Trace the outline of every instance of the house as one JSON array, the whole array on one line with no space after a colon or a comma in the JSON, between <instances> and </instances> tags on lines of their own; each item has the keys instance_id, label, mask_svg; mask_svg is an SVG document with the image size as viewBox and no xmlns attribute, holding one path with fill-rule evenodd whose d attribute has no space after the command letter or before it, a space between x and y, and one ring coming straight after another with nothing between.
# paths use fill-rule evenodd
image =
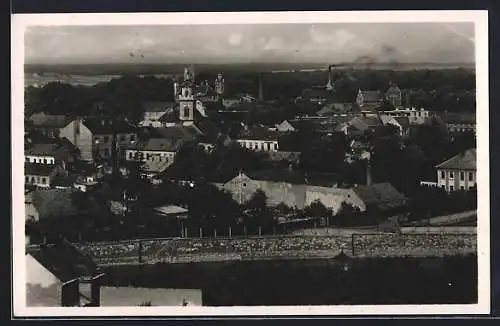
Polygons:
<instances>
[{"instance_id":1,"label":"house","mask_svg":"<svg viewBox=\"0 0 500 326\"><path fill-rule=\"evenodd\" d=\"M165 115L168 111L173 109L177 104L174 102L147 102L143 104L143 119L139 122L139 126L146 127L153 127L155 128L163 126L163 124L160 118Z\"/></svg>"},{"instance_id":2,"label":"house","mask_svg":"<svg viewBox=\"0 0 500 326\"><path fill-rule=\"evenodd\" d=\"M436 166L437 174L437 186L448 192L451 192L459 190L463 190L467 191L477 187L477 176L476 153L476 149L474 148L458 154Z\"/></svg>"},{"instance_id":3,"label":"house","mask_svg":"<svg viewBox=\"0 0 500 326\"><path fill-rule=\"evenodd\" d=\"M394 117L394 118L397 122L401 128L402 137L403 136L408 136L410 132L411 128L411 126L410 121L408 117Z\"/></svg>"},{"instance_id":4,"label":"house","mask_svg":"<svg viewBox=\"0 0 500 326\"><path fill-rule=\"evenodd\" d=\"M42 112L40 113L36 113L31 116L27 122L26 127L29 132L37 134L52 139L60 137L60 130L68 125L72 121L71 117L64 115L48 115Z\"/></svg>"},{"instance_id":5,"label":"house","mask_svg":"<svg viewBox=\"0 0 500 326\"><path fill-rule=\"evenodd\" d=\"M282 133L275 131L270 131L268 128L260 126L245 126L240 132L236 140L238 144L243 147L253 151L263 151L267 152L272 151L279 151L279 140Z\"/></svg>"},{"instance_id":6,"label":"house","mask_svg":"<svg viewBox=\"0 0 500 326\"><path fill-rule=\"evenodd\" d=\"M352 188L355 196L351 199L361 211L368 211L373 210L390 212L406 208L408 204L408 199L388 182L382 183L359 185Z\"/></svg>"},{"instance_id":7,"label":"house","mask_svg":"<svg viewBox=\"0 0 500 326\"><path fill-rule=\"evenodd\" d=\"M59 166L64 169L66 169L68 164L73 164L78 159L79 153L78 149L66 139L65 138L43 143L32 143L25 147L25 163L51 164Z\"/></svg>"},{"instance_id":8,"label":"house","mask_svg":"<svg viewBox=\"0 0 500 326\"><path fill-rule=\"evenodd\" d=\"M36 222L46 222L48 226L58 219L64 219L72 217L90 216L94 216L100 213L99 207L92 196L83 193L73 189L38 189L25 194L25 215L26 220L30 220Z\"/></svg>"},{"instance_id":9,"label":"house","mask_svg":"<svg viewBox=\"0 0 500 326\"><path fill-rule=\"evenodd\" d=\"M396 119L396 118L393 117L388 115L381 114L379 117L382 125L385 126L391 125L397 127L399 130L399 135L402 136L403 134L403 128Z\"/></svg>"},{"instance_id":10,"label":"house","mask_svg":"<svg viewBox=\"0 0 500 326\"><path fill-rule=\"evenodd\" d=\"M349 122L349 134L352 136L362 136L368 133L373 133L379 127L383 125L378 116L362 116L360 117L356 117L352 118Z\"/></svg>"},{"instance_id":11,"label":"house","mask_svg":"<svg viewBox=\"0 0 500 326\"><path fill-rule=\"evenodd\" d=\"M450 135L454 135L464 133L471 133L475 134L476 130L476 118L475 113L467 112L435 112L434 115L439 118L446 124L447 128Z\"/></svg>"},{"instance_id":12,"label":"house","mask_svg":"<svg viewBox=\"0 0 500 326\"><path fill-rule=\"evenodd\" d=\"M84 119L79 118L72 121L60 131L61 137L65 137L74 145L79 148L81 160L91 162L95 159L112 159L113 138L116 136L116 148L118 157L123 157L123 148L137 140L137 132L136 128L124 120L120 119L92 118Z\"/></svg>"},{"instance_id":13,"label":"house","mask_svg":"<svg viewBox=\"0 0 500 326\"><path fill-rule=\"evenodd\" d=\"M336 115L347 114L352 112L354 108L352 103L329 103L325 105L324 105L322 109L315 113L319 116L331 116Z\"/></svg>"},{"instance_id":14,"label":"house","mask_svg":"<svg viewBox=\"0 0 500 326\"><path fill-rule=\"evenodd\" d=\"M52 244L45 244L35 247L31 246L27 248L26 256L26 306L31 307L67 307L100 306L100 287L104 273L93 261L93 260L67 241L62 240Z\"/></svg>"},{"instance_id":15,"label":"house","mask_svg":"<svg viewBox=\"0 0 500 326\"><path fill-rule=\"evenodd\" d=\"M270 206L278 205L282 202L291 207L303 208L305 204L305 176L298 172L285 170L261 170L257 171L242 172L233 178L223 183L214 183L218 188L229 191L238 203L243 204L250 200L255 192L260 189L267 195L267 204Z\"/></svg>"},{"instance_id":16,"label":"house","mask_svg":"<svg viewBox=\"0 0 500 326\"><path fill-rule=\"evenodd\" d=\"M287 120L285 120L279 124L276 125L276 130L280 132L293 132L297 131L297 128L292 125L292 123Z\"/></svg>"},{"instance_id":17,"label":"house","mask_svg":"<svg viewBox=\"0 0 500 326\"><path fill-rule=\"evenodd\" d=\"M411 125L420 125L426 123L426 122L430 116L430 112L422 108L418 110L414 108L397 108L393 110L386 110L382 112L385 116L386 115L397 118L398 117L404 117L408 118Z\"/></svg>"},{"instance_id":18,"label":"house","mask_svg":"<svg viewBox=\"0 0 500 326\"><path fill-rule=\"evenodd\" d=\"M143 169L144 173L148 176L151 177L164 171L174 162L175 155L183 143L182 140L159 138L151 138L151 139L139 142L126 148L126 161L144 162Z\"/></svg>"},{"instance_id":19,"label":"house","mask_svg":"<svg viewBox=\"0 0 500 326\"><path fill-rule=\"evenodd\" d=\"M359 108L371 107L375 108L379 106L383 101L384 97L381 91L377 90L363 90L359 89L355 99L355 102Z\"/></svg>"},{"instance_id":20,"label":"house","mask_svg":"<svg viewBox=\"0 0 500 326\"><path fill-rule=\"evenodd\" d=\"M62 168L55 164L31 163L25 163L24 167L25 181L25 186L33 186L45 188L50 188L55 177L63 172Z\"/></svg>"}]
</instances>

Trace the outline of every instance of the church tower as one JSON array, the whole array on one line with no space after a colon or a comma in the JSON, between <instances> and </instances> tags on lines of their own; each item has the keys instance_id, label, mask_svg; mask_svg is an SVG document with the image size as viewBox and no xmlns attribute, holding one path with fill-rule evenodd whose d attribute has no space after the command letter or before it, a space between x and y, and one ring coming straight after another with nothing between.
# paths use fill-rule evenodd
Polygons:
<instances>
[{"instance_id":1,"label":"church tower","mask_svg":"<svg viewBox=\"0 0 500 326\"><path fill-rule=\"evenodd\" d=\"M215 81L215 89L217 96L218 100L221 101L223 97L224 91L224 79L222 73L219 73Z\"/></svg>"}]
</instances>

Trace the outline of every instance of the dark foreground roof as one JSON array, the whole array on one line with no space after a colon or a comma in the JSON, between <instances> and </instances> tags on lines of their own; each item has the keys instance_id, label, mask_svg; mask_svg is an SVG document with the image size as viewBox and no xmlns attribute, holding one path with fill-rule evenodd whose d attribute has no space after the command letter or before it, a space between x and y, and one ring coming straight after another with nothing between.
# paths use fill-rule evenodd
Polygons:
<instances>
[{"instance_id":1,"label":"dark foreground roof","mask_svg":"<svg viewBox=\"0 0 500 326\"><path fill-rule=\"evenodd\" d=\"M55 244L43 245L39 247L33 247L27 250L28 253L62 282L66 282L81 278L91 278L100 274L102 274L102 271L98 266L90 257L86 255L73 245L66 241L62 240Z\"/></svg>"},{"instance_id":2,"label":"dark foreground roof","mask_svg":"<svg viewBox=\"0 0 500 326\"><path fill-rule=\"evenodd\" d=\"M264 170L246 171L243 173L253 180L258 180L276 182L282 182L294 184L306 184L306 179L304 174L300 172L296 171L291 171L287 169L272 169L268 170Z\"/></svg>"}]
</instances>

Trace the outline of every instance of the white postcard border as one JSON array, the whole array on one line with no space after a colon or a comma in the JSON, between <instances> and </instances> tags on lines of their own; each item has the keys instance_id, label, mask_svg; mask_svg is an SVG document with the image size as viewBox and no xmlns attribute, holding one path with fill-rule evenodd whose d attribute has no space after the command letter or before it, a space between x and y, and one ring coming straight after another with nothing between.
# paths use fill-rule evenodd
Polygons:
<instances>
[{"instance_id":1,"label":"white postcard border","mask_svg":"<svg viewBox=\"0 0 500 326\"><path fill-rule=\"evenodd\" d=\"M352 11L350 12L249 12L227 13L135 13L105 14L21 14L11 16L12 30L11 50L12 54L12 100L13 106L11 111L12 135L12 198L13 204L12 215L13 243L13 311L15 317L27 317L120 316L269 316L324 315L398 315L486 314L490 312L490 223L489 200L489 117L488 50L488 11ZM382 305L350 306L310 306L214 307L126 307L44 308L26 307L25 275L24 208L23 146L24 130L24 31L26 27L36 25L54 26L59 25L173 25L196 24L259 24L282 23L339 23L356 22L362 23L375 22L405 23L410 22L475 22L477 114L478 218L478 303L469 305Z\"/></svg>"}]
</instances>

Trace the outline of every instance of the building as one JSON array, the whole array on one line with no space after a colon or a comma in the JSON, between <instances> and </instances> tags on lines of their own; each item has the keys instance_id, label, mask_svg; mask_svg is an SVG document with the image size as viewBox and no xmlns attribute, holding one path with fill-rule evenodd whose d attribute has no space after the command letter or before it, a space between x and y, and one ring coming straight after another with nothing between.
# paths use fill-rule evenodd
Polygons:
<instances>
[{"instance_id":1,"label":"building","mask_svg":"<svg viewBox=\"0 0 500 326\"><path fill-rule=\"evenodd\" d=\"M437 186L448 192L463 190L467 191L477 187L477 177L476 154L476 149L474 148L461 153L441 163L436 166L437 174Z\"/></svg>"},{"instance_id":2,"label":"building","mask_svg":"<svg viewBox=\"0 0 500 326\"><path fill-rule=\"evenodd\" d=\"M384 97L381 91L377 90L363 90L359 89L355 99L355 102L359 108L375 108L379 107L382 103L384 99Z\"/></svg>"},{"instance_id":3,"label":"building","mask_svg":"<svg viewBox=\"0 0 500 326\"><path fill-rule=\"evenodd\" d=\"M26 123L26 127L30 134L35 134L49 138L58 138L60 135L60 130L68 125L73 119L65 115L48 115L42 112L33 114Z\"/></svg>"},{"instance_id":4,"label":"building","mask_svg":"<svg viewBox=\"0 0 500 326\"><path fill-rule=\"evenodd\" d=\"M33 163L25 163L24 167L25 181L25 186L33 186L45 188L50 188L54 179L63 171L61 167L55 164Z\"/></svg>"},{"instance_id":5,"label":"building","mask_svg":"<svg viewBox=\"0 0 500 326\"><path fill-rule=\"evenodd\" d=\"M393 110L386 110L382 112L385 115L390 116L396 118L400 117L404 117L408 118L410 125L419 125L423 124L427 122L430 116L430 112L422 108L418 110L414 108L397 108Z\"/></svg>"},{"instance_id":6,"label":"building","mask_svg":"<svg viewBox=\"0 0 500 326\"><path fill-rule=\"evenodd\" d=\"M475 113L463 112L435 112L434 114L436 118L440 119L446 125L449 135L455 135L465 133L470 133L475 134L476 130L476 118Z\"/></svg>"},{"instance_id":7,"label":"building","mask_svg":"<svg viewBox=\"0 0 500 326\"><path fill-rule=\"evenodd\" d=\"M287 120L285 120L279 124L276 125L276 130L280 132L293 132L297 131L297 128L293 126L294 125Z\"/></svg>"},{"instance_id":8,"label":"building","mask_svg":"<svg viewBox=\"0 0 500 326\"><path fill-rule=\"evenodd\" d=\"M361 211L369 211L374 210L379 211L393 211L399 209L406 208L408 204L408 199L389 183L384 183L360 185L351 188L355 195L352 199L351 199Z\"/></svg>"},{"instance_id":9,"label":"building","mask_svg":"<svg viewBox=\"0 0 500 326\"><path fill-rule=\"evenodd\" d=\"M236 140L238 144L243 147L253 151L262 151L266 152L273 151L279 151L279 139L281 135L280 132L272 131L265 127L257 126L245 126L241 131Z\"/></svg>"},{"instance_id":10,"label":"building","mask_svg":"<svg viewBox=\"0 0 500 326\"><path fill-rule=\"evenodd\" d=\"M100 291L101 281L105 274L89 257L68 242L63 240L53 244L46 244L36 247L28 247L26 255L26 305L29 307L67 307L100 306Z\"/></svg>"},{"instance_id":11,"label":"building","mask_svg":"<svg viewBox=\"0 0 500 326\"><path fill-rule=\"evenodd\" d=\"M144 127L153 127L155 128L164 126L163 122L159 119L163 116L178 104L174 102L146 102L143 106L144 113L143 114L143 119L139 122L139 126Z\"/></svg>"},{"instance_id":12,"label":"building","mask_svg":"<svg viewBox=\"0 0 500 326\"><path fill-rule=\"evenodd\" d=\"M34 163L52 165L57 165L65 169L79 158L79 150L65 138L42 143L30 143L25 148L25 163Z\"/></svg>"},{"instance_id":13,"label":"building","mask_svg":"<svg viewBox=\"0 0 500 326\"><path fill-rule=\"evenodd\" d=\"M125 147L137 141L137 132L136 128L124 120L120 119L94 118L89 118L85 119L76 119L72 121L60 131L61 137L65 137L74 145L80 149L80 156L82 160L91 162L95 160L104 159L112 159L113 139L116 135L116 148L118 157L123 157Z\"/></svg>"},{"instance_id":14,"label":"building","mask_svg":"<svg viewBox=\"0 0 500 326\"><path fill-rule=\"evenodd\" d=\"M329 103L325 105L316 113L319 116L330 116L346 114L351 113L353 112L354 108L352 103Z\"/></svg>"},{"instance_id":15,"label":"building","mask_svg":"<svg viewBox=\"0 0 500 326\"><path fill-rule=\"evenodd\" d=\"M183 144L182 140L159 138L152 138L146 141L142 141L130 146L126 150L126 161L142 162L143 164L141 168L142 172L148 177L152 178L164 171L173 163L177 152Z\"/></svg>"}]
</instances>

